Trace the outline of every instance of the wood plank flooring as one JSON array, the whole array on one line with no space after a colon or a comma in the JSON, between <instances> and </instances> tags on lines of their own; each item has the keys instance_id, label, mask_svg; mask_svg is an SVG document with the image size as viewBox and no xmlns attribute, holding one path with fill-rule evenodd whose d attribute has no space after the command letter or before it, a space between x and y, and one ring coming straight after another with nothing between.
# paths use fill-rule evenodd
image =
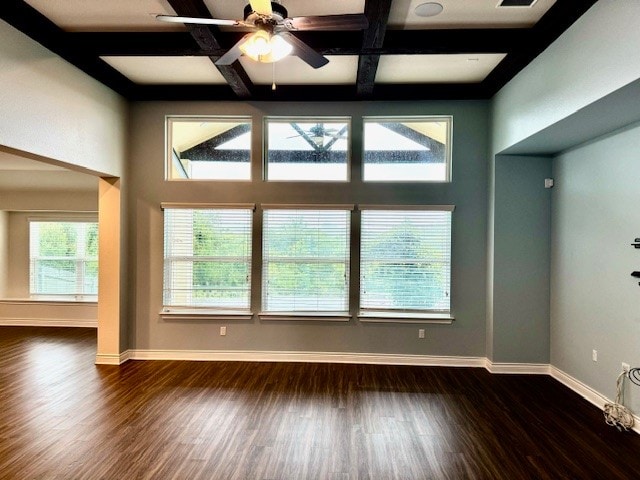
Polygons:
<instances>
[{"instance_id":1,"label":"wood plank flooring","mask_svg":"<svg viewBox=\"0 0 640 480\"><path fill-rule=\"evenodd\" d=\"M301 479L337 480L358 479L640 479L640 436L606 426L601 412L547 376L491 375L483 369L283 363L131 361L120 367L94 366L95 331L82 329L0 327L0 479Z\"/></svg>"}]
</instances>

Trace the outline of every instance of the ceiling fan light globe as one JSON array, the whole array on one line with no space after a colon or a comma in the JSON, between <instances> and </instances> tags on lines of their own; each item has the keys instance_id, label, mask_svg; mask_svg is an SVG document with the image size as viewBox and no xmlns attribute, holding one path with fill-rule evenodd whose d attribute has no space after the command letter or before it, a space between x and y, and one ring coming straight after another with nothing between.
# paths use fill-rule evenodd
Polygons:
<instances>
[{"instance_id":1,"label":"ceiling fan light globe","mask_svg":"<svg viewBox=\"0 0 640 480\"><path fill-rule=\"evenodd\" d=\"M293 46L284 39L277 35L271 35L264 31L258 31L239 47L243 54L255 61L263 63L271 63L279 61L289 55L293 51Z\"/></svg>"},{"instance_id":2,"label":"ceiling fan light globe","mask_svg":"<svg viewBox=\"0 0 640 480\"><path fill-rule=\"evenodd\" d=\"M281 60L291 54L293 49L293 46L280 36L276 35L271 37L271 51L272 61L275 62Z\"/></svg>"},{"instance_id":3,"label":"ceiling fan light globe","mask_svg":"<svg viewBox=\"0 0 640 480\"><path fill-rule=\"evenodd\" d=\"M252 35L243 43L239 47L242 53L255 60L258 57L270 54L271 48L269 35L266 31L259 30Z\"/></svg>"}]
</instances>

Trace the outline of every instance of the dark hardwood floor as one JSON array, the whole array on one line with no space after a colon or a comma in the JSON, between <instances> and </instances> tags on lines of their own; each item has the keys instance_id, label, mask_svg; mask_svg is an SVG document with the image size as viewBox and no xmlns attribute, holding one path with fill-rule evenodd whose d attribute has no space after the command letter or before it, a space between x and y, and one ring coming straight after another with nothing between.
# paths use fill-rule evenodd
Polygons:
<instances>
[{"instance_id":1,"label":"dark hardwood floor","mask_svg":"<svg viewBox=\"0 0 640 480\"><path fill-rule=\"evenodd\" d=\"M94 366L95 330L0 327L0 479L391 479L640 479L640 436L606 426L601 412L548 376L493 375L482 369L355 365L276 363L131 361L120 367Z\"/></svg>"}]
</instances>

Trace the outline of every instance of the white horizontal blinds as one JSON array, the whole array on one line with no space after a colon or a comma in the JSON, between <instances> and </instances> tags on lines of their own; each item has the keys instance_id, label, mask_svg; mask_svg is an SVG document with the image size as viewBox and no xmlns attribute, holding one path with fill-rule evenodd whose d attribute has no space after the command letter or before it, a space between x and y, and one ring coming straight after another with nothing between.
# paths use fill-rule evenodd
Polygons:
<instances>
[{"instance_id":1,"label":"white horizontal blinds","mask_svg":"<svg viewBox=\"0 0 640 480\"><path fill-rule=\"evenodd\" d=\"M98 292L98 226L96 222L64 221L30 221L30 295L35 296L41 295L52 296L83 296L96 297Z\"/></svg>"},{"instance_id":2,"label":"white horizontal blinds","mask_svg":"<svg viewBox=\"0 0 640 480\"><path fill-rule=\"evenodd\" d=\"M206 307L225 309L250 309L251 242L252 208L204 209L167 208L164 212L165 218L164 277L164 306L175 306Z\"/></svg>"},{"instance_id":3,"label":"white horizontal blinds","mask_svg":"<svg viewBox=\"0 0 640 480\"><path fill-rule=\"evenodd\" d=\"M304 311L343 312L348 310L349 246L350 210L273 209L264 211L263 226L263 308L264 312L300 312Z\"/></svg>"},{"instance_id":4,"label":"white horizontal blinds","mask_svg":"<svg viewBox=\"0 0 640 480\"><path fill-rule=\"evenodd\" d=\"M361 310L392 311L449 312L450 304L451 211L389 210L363 210L361 217L361 271L360 294Z\"/></svg>"}]
</instances>

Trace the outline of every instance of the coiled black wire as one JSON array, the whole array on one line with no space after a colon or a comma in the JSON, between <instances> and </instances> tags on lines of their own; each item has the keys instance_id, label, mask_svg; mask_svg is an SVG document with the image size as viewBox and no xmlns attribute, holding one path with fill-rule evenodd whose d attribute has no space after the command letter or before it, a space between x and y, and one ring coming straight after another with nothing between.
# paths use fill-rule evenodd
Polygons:
<instances>
[{"instance_id":1,"label":"coiled black wire","mask_svg":"<svg viewBox=\"0 0 640 480\"><path fill-rule=\"evenodd\" d=\"M631 368L628 373L627 375L630 381L635 384L639 386L640 386L640 368Z\"/></svg>"}]
</instances>

